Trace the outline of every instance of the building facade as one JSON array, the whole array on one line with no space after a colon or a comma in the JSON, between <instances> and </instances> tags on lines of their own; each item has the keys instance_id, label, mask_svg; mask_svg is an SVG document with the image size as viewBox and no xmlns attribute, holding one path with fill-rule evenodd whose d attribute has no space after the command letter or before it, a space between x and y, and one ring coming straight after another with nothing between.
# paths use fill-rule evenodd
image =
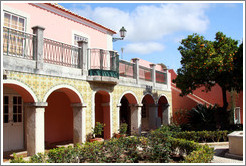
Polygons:
<instances>
[{"instance_id":1,"label":"building facade","mask_svg":"<svg viewBox=\"0 0 246 166\"><path fill-rule=\"evenodd\" d=\"M149 130L157 128L162 124L169 124L172 111L172 99L170 74L158 65L149 63L135 58L130 62L119 59L118 53L114 51L112 39L115 32L99 24L78 15L56 4L44 3L3 3L3 9L4 19L2 39L3 61L3 104L2 108L3 140L3 152L27 149L28 156L44 151L49 144L65 141L76 143L85 142L96 122L101 122L105 124L103 135L104 139L109 139L117 133L121 122L126 122L128 126L128 134L140 134L142 130Z\"/></svg>"},{"instance_id":2,"label":"building facade","mask_svg":"<svg viewBox=\"0 0 246 166\"><path fill-rule=\"evenodd\" d=\"M172 95L172 105L173 113L172 113L174 121L181 124L184 119L182 119L180 113L184 112L193 108L198 104L206 104L207 106L211 105L213 106L216 104L221 107L223 106L223 100L221 87L218 85L213 86L210 91L206 92L204 87L199 88L193 91L193 93L182 97L180 96L181 90L175 86L177 85L173 83L171 83ZM234 123L237 124L243 124L243 92L238 93L234 92L228 92L227 90L226 96L227 94L228 108L234 110ZM170 69L169 72L171 75L171 80L176 79L177 75L174 70Z\"/></svg>"}]
</instances>

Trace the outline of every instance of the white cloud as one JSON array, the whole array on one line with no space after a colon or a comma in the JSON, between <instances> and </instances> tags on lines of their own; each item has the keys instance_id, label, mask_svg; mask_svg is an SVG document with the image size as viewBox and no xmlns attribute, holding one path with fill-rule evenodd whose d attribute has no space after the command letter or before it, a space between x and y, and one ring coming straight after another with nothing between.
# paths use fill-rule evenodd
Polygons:
<instances>
[{"instance_id":1,"label":"white cloud","mask_svg":"<svg viewBox=\"0 0 246 166\"><path fill-rule=\"evenodd\" d=\"M145 42L143 43L131 43L126 45L125 48L125 52L127 53L142 54L142 55L149 54L155 52L159 52L164 50L164 45L161 44L156 42Z\"/></svg>"},{"instance_id":2,"label":"white cloud","mask_svg":"<svg viewBox=\"0 0 246 166\"><path fill-rule=\"evenodd\" d=\"M166 35L181 31L188 31L200 33L206 31L209 21L205 13L206 10L209 6L209 4L203 3L196 4L186 3L182 4L172 3L174 4L146 5L140 5L130 12L121 10L116 8L108 7L97 7L93 9L88 5L74 5L69 9L81 15L99 23L116 31L117 31L123 26L127 29L127 33L126 40L137 42L150 41L162 39Z\"/></svg>"}]
</instances>

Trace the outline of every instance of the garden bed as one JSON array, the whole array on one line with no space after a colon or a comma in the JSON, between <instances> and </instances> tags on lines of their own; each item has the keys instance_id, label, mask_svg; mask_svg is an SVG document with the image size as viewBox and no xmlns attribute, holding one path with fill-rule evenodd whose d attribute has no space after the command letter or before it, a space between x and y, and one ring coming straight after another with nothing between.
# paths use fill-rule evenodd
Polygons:
<instances>
[{"instance_id":1,"label":"garden bed","mask_svg":"<svg viewBox=\"0 0 246 166\"><path fill-rule=\"evenodd\" d=\"M40 153L29 158L31 159L27 162L34 163L167 163L174 162L191 163L189 162L206 163L210 162L213 158L213 149L206 145L201 145L196 142L179 138L173 138L169 127L163 126L155 131L151 131L146 137L139 137L133 136L129 137L113 138L109 140L105 140L104 142L96 142L81 144L74 147L71 146L52 149L47 153L42 154ZM24 162L19 156L10 161L13 162Z\"/></svg>"}]
</instances>

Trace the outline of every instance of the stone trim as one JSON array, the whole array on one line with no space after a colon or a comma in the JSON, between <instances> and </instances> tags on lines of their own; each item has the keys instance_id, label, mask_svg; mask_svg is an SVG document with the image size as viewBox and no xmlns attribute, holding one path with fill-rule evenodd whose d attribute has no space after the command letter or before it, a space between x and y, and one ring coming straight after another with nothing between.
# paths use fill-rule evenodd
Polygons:
<instances>
[{"instance_id":1,"label":"stone trim","mask_svg":"<svg viewBox=\"0 0 246 166\"><path fill-rule=\"evenodd\" d=\"M86 104L80 103L73 103L72 102L71 107L77 107L86 108L88 106Z\"/></svg>"},{"instance_id":2,"label":"stone trim","mask_svg":"<svg viewBox=\"0 0 246 166\"><path fill-rule=\"evenodd\" d=\"M28 107L33 107L40 108L44 108L48 106L48 103L46 102L36 102L32 103L25 103L24 105Z\"/></svg>"}]
</instances>

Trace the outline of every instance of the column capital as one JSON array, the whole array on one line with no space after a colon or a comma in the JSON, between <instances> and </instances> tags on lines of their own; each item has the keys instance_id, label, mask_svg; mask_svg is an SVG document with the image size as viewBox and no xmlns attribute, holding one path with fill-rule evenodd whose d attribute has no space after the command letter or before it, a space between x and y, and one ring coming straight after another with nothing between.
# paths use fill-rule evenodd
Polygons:
<instances>
[{"instance_id":1,"label":"column capital","mask_svg":"<svg viewBox=\"0 0 246 166\"><path fill-rule=\"evenodd\" d=\"M129 104L130 107L142 107L144 105L142 104Z\"/></svg>"},{"instance_id":2,"label":"column capital","mask_svg":"<svg viewBox=\"0 0 246 166\"><path fill-rule=\"evenodd\" d=\"M36 25L38 26L33 26L32 29L35 30L40 29L41 30L45 30L45 28L41 26L40 26Z\"/></svg>"},{"instance_id":3,"label":"column capital","mask_svg":"<svg viewBox=\"0 0 246 166\"><path fill-rule=\"evenodd\" d=\"M87 107L87 105L82 103L73 103L72 102L71 107L79 107L83 108Z\"/></svg>"},{"instance_id":4,"label":"column capital","mask_svg":"<svg viewBox=\"0 0 246 166\"><path fill-rule=\"evenodd\" d=\"M48 106L48 103L46 102L34 102L32 103L25 103L25 106L29 107L33 107L44 108Z\"/></svg>"},{"instance_id":5,"label":"column capital","mask_svg":"<svg viewBox=\"0 0 246 166\"><path fill-rule=\"evenodd\" d=\"M88 39L83 39L85 40L81 40L77 42L78 44L78 46L82 46L85 42L87 44L88 43Z\"/></svg>"},{"instance_id":6,"label":"column capital","mask_svg":"<svg viewBox=\"0 0 246 166\"><path fill-rule=\"evenodd\" d=\"M133 58L132 61L135 62L139 61L139 58Z\"/></svg>"},{"instance_id":7,"label":"column capital","mask_svg":"<svg viewBox=\"0 0 246 166\"><path fill-rule=\"evenodd\" d=\"M156 64L150 64L150 68L151 66L152 68L156 66Z\"/></svg>"}]
</instances>

